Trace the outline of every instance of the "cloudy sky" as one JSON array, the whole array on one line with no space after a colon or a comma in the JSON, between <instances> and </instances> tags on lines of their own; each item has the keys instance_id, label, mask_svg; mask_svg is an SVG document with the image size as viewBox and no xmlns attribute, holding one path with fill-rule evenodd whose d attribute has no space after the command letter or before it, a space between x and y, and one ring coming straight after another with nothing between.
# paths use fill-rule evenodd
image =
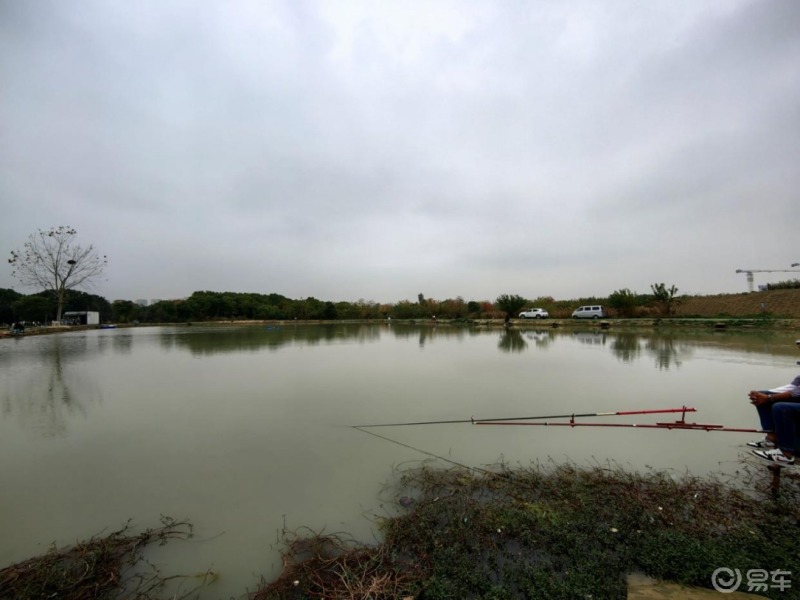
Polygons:
<instances>
[{"instance_id":1,"label":"cloudy sky","mask_svg":"<svg viewBox=\"0 0 800 600\"><path fill-rule=\"evenodd\" d=\"M77 228L79 240L109 257L106 279L91 290L109 299L179 298L198 290L279 293L294 298L395 302L418 297L492 300L502 293L570 299L627 288L644 294L655 281L676 285L683 294L746 292L746 277L735 269L787 269L800 258L796 221L800 200L800 2L785 0L386 1L228 0L0 0L0 240L3 253L22 246L31 232L64 224ZM0 286L31 293L12 279L9 266L0 268ZM787 272L755 274L756 284L797 277Z\"/></svg>"}]
</instances>

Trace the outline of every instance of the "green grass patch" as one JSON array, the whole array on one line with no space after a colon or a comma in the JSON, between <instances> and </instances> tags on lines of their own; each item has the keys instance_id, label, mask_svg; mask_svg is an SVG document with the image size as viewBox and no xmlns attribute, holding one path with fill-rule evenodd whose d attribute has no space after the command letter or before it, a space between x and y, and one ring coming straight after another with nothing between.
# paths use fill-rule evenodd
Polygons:
<instances>
[{"instance_id":1,"label":"green grass patch","mask_svg":"<svg viewBox=\"0 0 800 600\"><path fill-rule=\"evenodd\" d=\"M318 536L317 541L339 549L323 556L296 553L297 537L287 546L283 576L256 592L255 600L291 598L391 598L444 599L545 598L549 599L626 598L626 574L637 571L661 579L711 588L711 575L717 568L783 570L800 573L800 559L795 549L800 532L800 508L796 481L784 479L782 496L777 500L739 485L687 476L676 478L664 473L631 474L618 469L561 467L512 470L500 467L495 471L441 470L425 467L404 473L396 493L407 509L380 522L385 541L377 547L344 544L336 537ZM766 468L753 474L766 482ZM793 597L785 591L777 598Z\"/></svg>"}]
</instances>

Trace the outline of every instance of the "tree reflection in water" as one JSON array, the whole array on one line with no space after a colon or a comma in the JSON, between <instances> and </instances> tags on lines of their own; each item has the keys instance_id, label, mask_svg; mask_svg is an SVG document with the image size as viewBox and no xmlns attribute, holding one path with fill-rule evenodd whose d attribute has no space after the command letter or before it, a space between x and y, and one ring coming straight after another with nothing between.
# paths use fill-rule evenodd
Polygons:
<instances>
[{"instance_id":1,"label":"tree reflection in water","mask_svg":"<svg viewBox=\"0 0 800 600\"><path fill-rule=\"evenodd\" d=\"M645 343L645 348L648 353L655 357L656 366L662 370L668 370L671 366L680 367L685 358L692 354L691 348L685 344L678 343L673 336L669 336L647 337Z\"/></svg>"},{"instance_id":2,"label":"tree reflection in water","mask_svg":"<svg viewBox=\"0 0 800 600\"><path fill-rule=\"evenodd\" d=\"M209 355L221 353L256 352L264 349L275 350L289 346L313 346L355 342L362 344L380 342L383 335L401 339L417 339L420 347L438 338L449 339L480 335L478 330L457 326L441 326L430 324L423 325L379 322L375 323L309 324L285 324L262 326L243 326L231 325L165 328L160 335L160 345L167 350L177 349L187 350L194 355Z\"/></svg>"},{"instance_id":3,"label":"tree reflection in water","mask_svg":"<svg viewBox=\"0 0 800 600\"><path fill-rule=\"evenodd\" d=\"M572 338L584 344L597 345L608 345L613 355L623 362L629 363L639 359L644 355L653 356L657 369L666 370L672 367L679 367L693 352L693 344L684 338L684 342L677 342L673 334L661 334L630 332L611 333L604 331L577 331L572 333Z\"/></svg>"},{"instance_id":4,"label":"tree reflection in water","mask_svg":"<svg viewBox=\"0 0 800 600\"><path fill-rule=\"evenodd\" d=\"M78 415L86 418L90 406L101 403L101 394L96 385L88 382L70 367L76 356L83 360L90 355L100 353L107 342L99 339L92 349L84 336L69 337L53 335L46 338L46 348L39 353L35 365L25 364L16 365L29 372L19 377L5 377L6 381L2 394L2 412L4 417L13 416L18 420L24 429L39 437L59 437L67 434L69 419ZM18 359L23 364L28 357L23 353ZM80 389L79 395L72 392L73 388Z\"/></svg>"},{"instance_id":5,"label":"tree reflection in water","mask_svg":"<svg viewBox=\"0 0 800 600\"><path fill-rule=\"evenodd\" d=\"M421 347L437 342L461 341L467 338L498 335L497 348L502 354L555 350L559 346L577 342L598 347L627 364L650 356L659 370L678 368L699 348L719 344L717 337L704 334L661 332L613 332L597 329L568 330L507 328L501 331L477 327L377 322L373 323L346 323L331 325L293 324L250 326L221 325L217 326L176 326L126 332L118 330L108 334L56 335L5 341L0 389L0 410L3 416L17 419L24 429L42 437L67 435L71 417L85 416L90 408L101 401L100 384L104 378L86 363L107 353L130 354L135 344L155 339L164 351L187 352L196 357L209 357L216 354L274 352L286 347L350 344L378 344L387 338L415 342ZM740 352L772 354L776 336L768 334L725 334L724 343ZM784 343L787 353L795 348Z\"/></svg>"},{"instance_id":6,"label":"tree reflection in water","mask_svg":"<svg viewBox=\"0 0 800 600\"><path fill-rule=\"evenodd\" d=\"M624 362L632 362L640 357L642 353L642 349L639 342L639 335L631 333L622 333L614 336L610 345L610 349L615 356Z\"/></svg>"},{"instance_id":7,"label":"tree reflection in water","mask_svg":"<svg viewBox=\"0 0 800 600\"><path fill-rule=\"evenodd\" d=\"M522 352L527 349L528 344L522 336L521 331L511 328L507 328L501 335L498 344L499 349L504 352Z\"/></svg>"},{"instance_id":8,"label":"tree reflection in water","mask_svg":"<svg viewBox=\"0 0 800 600\"><path fill-rule=\"evenodd\" d=\"M690 344L679 344L672 335L642 335L634 333L621 333L614 335L610 346L613 354L624 362L632 362L645 354L654 358L656 367L660 370L667 370L673 367L679 368L684 361L691 355L693 351Z\"/></svg>"}]
</instances>

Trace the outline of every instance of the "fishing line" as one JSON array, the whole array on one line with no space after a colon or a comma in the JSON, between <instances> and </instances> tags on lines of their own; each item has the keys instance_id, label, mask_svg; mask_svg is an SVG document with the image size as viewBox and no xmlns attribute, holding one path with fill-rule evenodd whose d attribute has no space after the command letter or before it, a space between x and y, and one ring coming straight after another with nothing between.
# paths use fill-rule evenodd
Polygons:
<instances>
[{"instance_id":1,"label":"fishing line","mask_svg":"<svg viewBox=\"0 0 800 600\"><path fill-rule=\"evenodd\" d=\"M445 462L457 467L470 471L478 472L489 477L501 477L513 487L525 491L530 491L529 485L523 481L519 481L509 476L509 473L500 473L477 467L471 467L458 462L413 446L398 441L376 433L363 429L359 426L351 426L355 429L383 440L426 455Z\"/></svg>"},{"instance_id":2,"label":"fishing line","mask_svg":"<svg viewBox=\"0 0 800 600\"><path fill-rule=\"evenodd\" d=\"M457 420L443 420L433 421L411 422L386 423L372 424L352 425L351 427L358 429L362 428L383 427L391 427L404 426L421 425L444 424L454 424L473 423L475 419L461 419Z\"/></svg>"},{"instance_id":3,"label":"fishing line","mask_svg":"<svg viewBox=\"0 0 800 600\"><path fill-rule=\"evenodd\" d=\"M353 428L365 433L400 446L429 456L443 461L464 469L477 471L487 475L493 475L490 471L477 467L471 467L436 454L410 445L362 428L362 426L352 426Z\"/></svg>"}]
</instances>

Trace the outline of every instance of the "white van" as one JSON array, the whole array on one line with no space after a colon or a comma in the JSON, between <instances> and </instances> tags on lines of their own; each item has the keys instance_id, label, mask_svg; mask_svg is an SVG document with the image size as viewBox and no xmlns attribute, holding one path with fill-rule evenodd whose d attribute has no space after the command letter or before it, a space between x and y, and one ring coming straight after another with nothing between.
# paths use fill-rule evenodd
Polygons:
<instances>
[{"instance_id":1,"label":"white van","mask_svg":"<svg viewBox=\"0 0 800 600\"><path fill-rule=\"evenodd\" d=\"M603 306L595 305L585 305L587 306L582 306L573 311L572 315L572 319L587 318L597 319L609 317Z\"/></svg>"}]
</instances>

